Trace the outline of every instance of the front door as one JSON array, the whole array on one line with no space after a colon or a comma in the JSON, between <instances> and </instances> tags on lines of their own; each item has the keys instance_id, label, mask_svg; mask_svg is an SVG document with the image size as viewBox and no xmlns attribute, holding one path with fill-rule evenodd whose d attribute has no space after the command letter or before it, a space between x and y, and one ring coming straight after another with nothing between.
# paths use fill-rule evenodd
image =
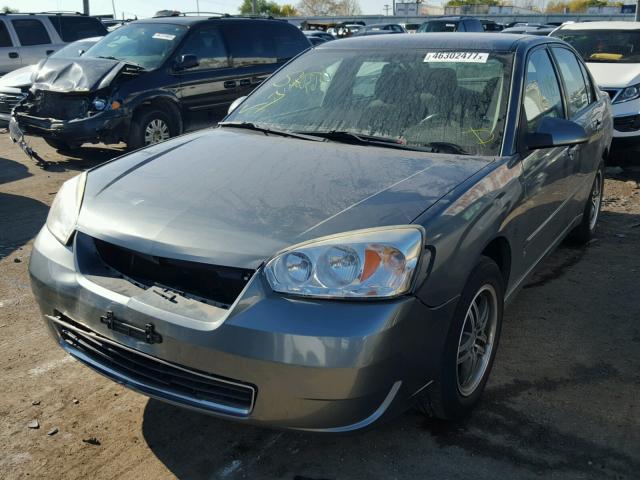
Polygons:
<instances>
[{"instance_id":1,"label":"front door","mask_svg":"<svg viewBox=\"0 0 640 480\"><path fill-rule=\"evenodd\" d=\"M174 70L172 74L177 78L179 85L178 95L182 102L184 110L187 115L187 129L201 128L213 124L224 117L230 104L239 96L239 82L230 64L224 39L216 26L212 25L206 25L192 31L177 54L176 61L183 55L195 55L198 60L198 65L184 70Z\"/></svg>"}]
</instances>

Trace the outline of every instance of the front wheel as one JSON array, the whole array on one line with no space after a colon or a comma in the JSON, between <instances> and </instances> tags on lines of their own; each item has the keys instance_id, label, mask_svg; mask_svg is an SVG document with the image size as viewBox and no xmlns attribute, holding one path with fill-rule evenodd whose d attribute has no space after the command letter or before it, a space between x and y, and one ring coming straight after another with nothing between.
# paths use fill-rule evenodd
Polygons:
<instances>
[{"instance_id":1,"label":"front wheel","mask_svg":"<svg viewBox=\"0 0 640 480\"><path fill-rule=\"evenodd\" d=\"M591 240L596 229L602 204L604 185L604 161L599 166L588 198L584 208L582 220L579 225L572 230L568 237L568 241L573 244L582 245Z\"/></svg>"},{"instance_id":2,"label":"front wheel","mask_svg":"<svg viewBox=\"0 0 640 480\"><path fill-rule=\"evenodd\" d=\"M469 413L479 400L489 376L498 346L503 316L503 281L501 273L495 262L487 257L481 257L471 274L463 291L446 337L439 375L419 402L422 410L430 416L445 419L454 419L462 417Z\"/></svg>"},{"instance_id":3,"label":"front wheel","mask_svg":"<svg viewBox=\"0 0 640 480\"><path fill-rule=\"evenodd\" d=\"M131 124L129 136L127 143L130 149L137 149L146 146L152 145L169 139L177 134L176 122L164 111L159 109L151 108L139 112L134 118Z\"/></svg>"}]
</instances>

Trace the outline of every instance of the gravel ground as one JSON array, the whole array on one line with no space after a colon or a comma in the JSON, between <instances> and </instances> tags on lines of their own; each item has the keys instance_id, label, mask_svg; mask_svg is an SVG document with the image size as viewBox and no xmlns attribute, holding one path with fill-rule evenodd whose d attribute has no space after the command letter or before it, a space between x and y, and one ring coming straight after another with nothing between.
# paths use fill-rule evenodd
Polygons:
<instances>
[{"instance_id":1,"label":"gravel ground","mask_svg":"<svg viewBox=\"0 0 640 480\"><path fill-rule=\"evenodd\" d=\"M47 172L34 166L3 133L0 137L0 413L0 479L18 478L231 479L309 479L482 478L640 479L640 209L640 160L628 153L625 169L608 169L606 199L597 238L585 248L562 247L543 263L507 311L495 367L482 403L467 421L451 424L427 420L414 411L369 432L345 436L321 436L260 429L222 421L147 399L103 378L77 363L55 346L46 333L29 286L27 267L33 238L44 222L50 202L62 182L79 171L116 155L120 152L96 147L82 149L73 159L57 154L40 141L32 142L37 151L58 162Z\"/></svg>"}]
</instances>

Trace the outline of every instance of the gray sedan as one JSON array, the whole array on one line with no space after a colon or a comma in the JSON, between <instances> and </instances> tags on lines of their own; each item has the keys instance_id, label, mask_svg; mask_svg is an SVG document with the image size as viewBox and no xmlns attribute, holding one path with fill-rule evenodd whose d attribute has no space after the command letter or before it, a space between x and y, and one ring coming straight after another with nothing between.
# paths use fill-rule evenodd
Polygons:
<instances>
[{"instance_id":1,"label":"gray sedan","mask_svg":"<svg viewBox=\"0 0 640 480\"><path fill-rule=\"evenodd\" d=\"M249 96L234 104L231 113L218 128L185 135L135 152L81 174L63 185L35 242L30 267L33 288L52 336L68 353L101 374L152 397L214 415L249 423L309 431L344 432L367 427L417 405L429 414L448 419L467 414L482 395L498 346L504 307L544 256L567 236L574 242L588 242L596 227L602 198L603 164L613 136L609 97L598 90L576 51L558 39L528 36L450 33L356 38L326 43L294 59Z\"/></svg>"}]
</instances>

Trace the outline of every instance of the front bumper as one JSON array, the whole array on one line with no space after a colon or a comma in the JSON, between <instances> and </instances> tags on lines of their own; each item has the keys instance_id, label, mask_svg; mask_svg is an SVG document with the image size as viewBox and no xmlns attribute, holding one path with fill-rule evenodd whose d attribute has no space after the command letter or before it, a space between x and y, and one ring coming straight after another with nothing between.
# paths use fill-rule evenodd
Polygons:
<instances>
[{"instance_id":1,"label":"front bumper","mask_svg":"<svg viewBox=\"0 0 640 480\"><path fill-rule=\"evenodd\" d=\"M130 115L126 109L119 110L107 110L88 117L69 120L62 120L50 118L41 118L18 111L14 111L13 115L20 129L24 134L38 136L77 145L84 143L117 143L126 136L130 125Z\"/></svg>"},{"instance_id":2,"label":"front bumper","mask_svg":"<svg viewBox=\"0 0 640 480\"><path fill-rule=\"evenodd\" d=\"M614 144L626 144L630 142L640 141L640 99L626 102L612 104L612 108L614 128L613 131Z\"/></svg>"},{"instance_id":3,"label":"front bumper","mask_svg":"<svg viewBox=\"0 0 640 480\"><path fill-rule=\"evenodd\" d=\"M35 241L30 264L33 290L53 336L71 354L100 373L152 397L218 416L255 424L310 431L343 432L364 428L404 411L414 398L437 374L443 341L456 302L451 302L437 309L430 309L412 296L383 302L348 302L295 299L274 294L265 283L260 272L256 273L231 308L224 310L182 298L171 301L127 282L100 277L98 270L89 275L81 273L75 253L83 236L77 234L74 247L63 247L44 227ZM185 398L169 384L161 389L95 357L87 358L63 337L59 319L66 319L106 341L179 368L254 388L255 396L249 408L243 411L231 411L214 404L204 404L194 397ZM100 319L108 311L132 324L140 326L151 324L162 338L161 343L149 343L111 329Z\"/></svg>"}]
</instances>

